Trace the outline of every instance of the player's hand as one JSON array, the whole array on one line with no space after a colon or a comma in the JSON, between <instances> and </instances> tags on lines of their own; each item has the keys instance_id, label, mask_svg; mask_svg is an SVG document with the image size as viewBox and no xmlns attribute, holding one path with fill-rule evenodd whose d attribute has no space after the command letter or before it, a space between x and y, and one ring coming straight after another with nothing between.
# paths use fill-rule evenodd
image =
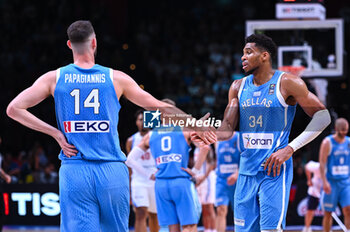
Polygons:
<instances>
[{"instance_id":1,"label":"player's hand","mask_svg":"<svg viewBox=\"0 0 350 232\"><path fill-rule=\"evenodd\" d=\"M311 180L307 180L307 186L310 186L308 187L312 186L312 181Z\"/></svg>"},{"instance_id":2,"label":"player's hand","mask_svg":"<svg viewBox=\"0 0 350 232\"><path fill-rule=\"evenodd\" d=\"M12 179L10 175L6 174L5 175L5 182L8 184L10 184Z\"/></svg>"},{"instance_id":3,"label":"player's hand","mask_svg":"<svg viewBox=\"0 0 350 232\"><path fill-rule=\"evenodd\" d=\"M58 130L58 131L55 138L58 143L63 151L64 155L65 155L69 158L76 155L78 152L74 146L68 143L64 135L61 131Z\"/></svg>"},{"instance_id":4,"label":"player's hand","mask_svg":"<svg viewBox=\"0 0 350 232\"><path fill-rule=\"evenodd\" d=\"M230 185L231 186L235 184L237 180L237 177L239 177L235 174L230 175L227 179L227 185Z\"/></svg>"},{"instance_id":5,"label":"player's hand","mask_svg":"<svg viewBox=\"0 0 350 232\"><path fill-rule=\"evenodd\" d=\"M206 179L205 175L197 175L199 176L195 176L196 182L196 187L197 187L202 184L205 179Z\"/></svg>"},{"instance_id":6,"label":"player's hand","mask_svg":"<svg viewBox=\"0 0 350 232\"><path fill-rule=\"evenodd\" d=\"M213 127L206 127L202 126L204 127L196 128L196 131L191 133L191 140L195 142L199 143L200 146L205 145L209 145L216 142L217 140L216 129ZM208 113L205 115L200 119L198 120L203 121L204 121L209 118L210 114L211 113Z\"/></svg>"},{"instance_id":7,"label":"player's hand","mask_svg":"<svg viewBox=\"0 0 350 232\"><path fill-rule=\"evenodd\" d=\"M150 177L151 180L155 181L156 177L155 179L155 174L152 174Z\"/></svg>"},{"instance_id":8,"label":"player's hand","mask_svg":"<svg viewBox=\"0 0 350 232\"><path fill-rule=\"evenodd\" d=\"M289 159L292 155L294 151L293 150L290 146L286 146L286 147L275 152L269 157L265 163L264 168L265 171L267 167L268 169L267 175L270 175L272 169L274 177L281 175L280 174L280 172L282 164Z\"/></svg>"},{"instance_id":9,"label":"player's hand","mask_svg":"<svg viewBox=\"0 0 350 232\"><path fill-rule=\"evenodd\" d=\"M196 187L202 183L205 179L205 176L203 175L196 175L191 169L187 168L185 168L181 167L182 170L188 173L191 177L195 179L194 182L196 186Z\"/></svg>"},{"instance_id":10,"label":"player's hand","mask_svg":"<svg viewBox=\"0 0 350 232\"><path fill-rule=\"evenodd\" d=\"M331 187L328 181L326 181L328 180L324 181L323 185L323 189L326 194L330 194L331 192Z\"/></svg>"}]
</instances>

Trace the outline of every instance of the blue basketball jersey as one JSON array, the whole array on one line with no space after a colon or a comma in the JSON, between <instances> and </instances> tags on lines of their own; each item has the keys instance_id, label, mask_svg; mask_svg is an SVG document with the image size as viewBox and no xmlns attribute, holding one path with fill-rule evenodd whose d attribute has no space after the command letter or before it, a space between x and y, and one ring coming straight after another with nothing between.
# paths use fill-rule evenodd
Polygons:
<instances>
[{"instance_id":1,"label":"blue basketball jersey","mask_svg":"<svg viewBox=\"0 0 350 232\"><path fill-rule=\"evenodd\" d=\"M344 142L340 144L334 139L333 135L330 135L326 137L329 139L331 145L331 149L329 155L327 159L327 179L335 179L333 180L347 179L349 178L350 158L350 139L347 135Z\"/></svg>"},{"instance_id":2,"label":"blue basketball jersey","mask_svg":"<svg viewBox=\"0 0 350 232\"><path fill-rule=\"evenodd\" d=\"M239 132L235 132L233 137L228 140L222 141L218 141L217 144L216 148L217 160L217 167L216 172L217 176L221 178L225 178L229 177L232 173L238 172L238 168L240 159L240 157L239 136Z\"/></svg>"},{"instance_id":3,"label":"blue basketball jersey","mask_svg":"<svg viewBox=\"0 0 350 232\"><path fill-rule=\"evenodd\" d=\"M246 175L255 175L263 169L262 163L274 152L288 145L288 141L291 127L294 118L296 107L287 105L280 91L280 82L283 72L276 70L271 79L267 82L259 86L255 86L253 82L253 75L249 75L243 79L238 93L240 109L240 146L242 149L239 173ZM290 158L287 162L291 162Z\"/></svg>"},{"instance_id":4,"label":"blue basketball jersey","mask_svg":"<svg viewBox=\"0 0 350 232\"><path fill-rule=\"evenodd\" d=\"M154 129L151 133L149 144L151 152L155 159L158 170L156 174L156 178L168 178L189 177L191 176L180 168L187 168L189 157L189 151L190 147L187 142L182 131L177 128L171 127L166 128L162 128Z\"/></svg>"},{"instance_id":5,"label":"blue basketball jersey","mask_svg":"<svg viewBox=\"0 0 350 232\"><path fill-rule=\"evenodd\" d=\"M118 114L120 109L120 105L113 84L113 70L96 64L92 68L88 69L81 68L74 64L68 65L57 70L57 80L54 96L56 113L56 117L59 129L64 133L69 143L73 145L77 148L78 152L77 156L68 158L61 152L59 156L60 160L71 159L99 160L110 161L125 161L126 157L120 148L119 139L117 128L118 124Z\"/></svg>"}]
</instances>

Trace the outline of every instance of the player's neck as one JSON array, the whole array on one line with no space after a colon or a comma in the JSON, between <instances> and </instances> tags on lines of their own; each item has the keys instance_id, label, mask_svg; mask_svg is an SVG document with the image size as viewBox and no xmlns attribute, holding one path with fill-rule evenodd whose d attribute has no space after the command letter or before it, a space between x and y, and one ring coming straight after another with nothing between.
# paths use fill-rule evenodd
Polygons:
<instances>
[{"instance_id":1,"label":"player's neck","mask_svg":"<svg viewBox=\"0 0 350 232\"><path fill-rule=\"evenodd\" d=\"M339 137L336 133L333 137L337 143L343 143L345 141L345 137L341 138L343 137Z\"/></svg>"},{"instance_id":2,"label":"player's neck","mask_svg":"<svg viewBox=\"0 0 350 232\"><path fill-rule=\"evenodd\" d=\"M88 69L93 67L95 64L95 58L93 53L91 54L92 53L79 54L73 53L73 56L74 64L82 68Z\"/></svg>"},{"instance_id":3,"label":"player's neck","mask_svg":"<svg viewBox=\"0 0 350 232\"><path fill-rule=\"evenodd\" d=\"M140 135L142 136L146 135L148 131L139 131Z\"/></svg>"},{"instance_id":4,"label":"player's neck","mask_svg":"<svg viewBox=\"0 0 350 232\"><path fill-rule=\"evenodd\" d=\"M259 67L254 73L253 71L254 79L253 78L254 85L258 86L262 85L267 82L271 79L274 73L274 70L273 70L270 65L269 67Z\"/></svg>"}]
</instances>

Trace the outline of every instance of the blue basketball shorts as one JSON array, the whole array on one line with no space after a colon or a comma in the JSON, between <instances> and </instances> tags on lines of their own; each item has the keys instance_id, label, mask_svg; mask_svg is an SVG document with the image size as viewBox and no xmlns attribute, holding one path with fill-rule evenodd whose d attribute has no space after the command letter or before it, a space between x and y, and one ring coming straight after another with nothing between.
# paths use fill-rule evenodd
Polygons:
<instances>
[{"instance_id":1,"label":"blue basketball shorts","mask_svg":"<svg viewBox=\"0 0 350 232\"><path fill-rule=\"evenodd\" d=\"M227 179L226 178L222 178L218 176L216 180L216 198L215 205L217 206L224 205L228 206L230 203L233 210L234 200L234 195L236 187L236 184L232 185L228 185L227 183Z\"/></svg>"},{"instance_id":2,"label":"blue basketball shorts","mask_svg":"<svg viewBox=\"0 0 350 232\"><path fill-rule=\"evenodd\" d=\"M281 168L281 172L279 176L273 177L272 171L269 177L266 171L260 171L255 175L251 176L239 174L238 181L237 179L234 201L235 201L234 208L234 214L235 232L259 232L262 230L270 230L283 229L285 226L285 220L288 206L289 196L293 175L293 169L291 160L284 163Z\"/></svg>"},{"instance_id":3,"label":"blue basketball shorts","mask_svg":"<svg viewBox=\"0 0 350 232\"><path fill-rule=\"evenodd\" d=\"M59 185L61 216L61 223L60 227L62 232L79 231L87 231L92 232L109 231L124 232L128 231L129 209L129 201L130 197L129 192L129 176L127 166L122 162L88 161L80 160L64 160L62 163L59 173Z\"/></svg>"},{"instance_id":4,"label":"blue basketball shorts","mask_svg":"<svg viewBox=\"0 0 350 232\"><path fill-rule=\"evenodd\" d=\"M201 212L201 206L199 201L198 196L193 183L187 178L183 178L161 179L157 178L155 183L156 203L158 216L159 226L167 226L176 224L180 224L181 226L188 225L197 224L199 220Z\"/></svg>"},{"instance_id":5,"label":"blue basketball shorts","mask_svg":"<svg viewBox=\"0 0 350 232\"><path fill-rule=\"evenodd\" d=\"M324 193L326 192L322 192L321 197L321 204L322 208L326 211L331 212L335 211L336 208L338 203L340 204L342 208L350 205L350 179L346 179L342 180L328 180L331 186L331 193L329 194Z\"/></svg>"}]
</instances>

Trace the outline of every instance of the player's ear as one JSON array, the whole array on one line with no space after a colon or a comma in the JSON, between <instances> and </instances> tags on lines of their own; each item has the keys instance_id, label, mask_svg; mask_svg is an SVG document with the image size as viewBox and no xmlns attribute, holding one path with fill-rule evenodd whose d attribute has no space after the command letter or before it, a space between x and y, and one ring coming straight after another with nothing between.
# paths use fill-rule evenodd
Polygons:
<instances>
[{"instance_id":1,"label":"player's ear","mask_svg":"<svg viewBox=\"0 0 350 232\"><path fill-rule=\"evenodd\" d=\"M67 40L67 45L71 50L72 48L72 46L70 40Z\"/></svg>"},{"instance_id":2,"label":"player's ear","mask_svg":"<svg viewBox=\"0 0 350 232\"><path fill-rule=\"evenodd\" d=\"M270 55L267 51L263 51L265 52L262 52L262 56L261 56L263 61L265 62L270 60Z\"/></svg>"},{"instance_id":3,"label":"player's ear","mask_svg":"<svg viewBox=\"0 0 350 232\"><path fill-rule=\"evenodd\" d=\"M92 41L91 42L92 47L94 50L97 46L97 42L96 37L93 37Z\"/></svg>"}]
</instances>

